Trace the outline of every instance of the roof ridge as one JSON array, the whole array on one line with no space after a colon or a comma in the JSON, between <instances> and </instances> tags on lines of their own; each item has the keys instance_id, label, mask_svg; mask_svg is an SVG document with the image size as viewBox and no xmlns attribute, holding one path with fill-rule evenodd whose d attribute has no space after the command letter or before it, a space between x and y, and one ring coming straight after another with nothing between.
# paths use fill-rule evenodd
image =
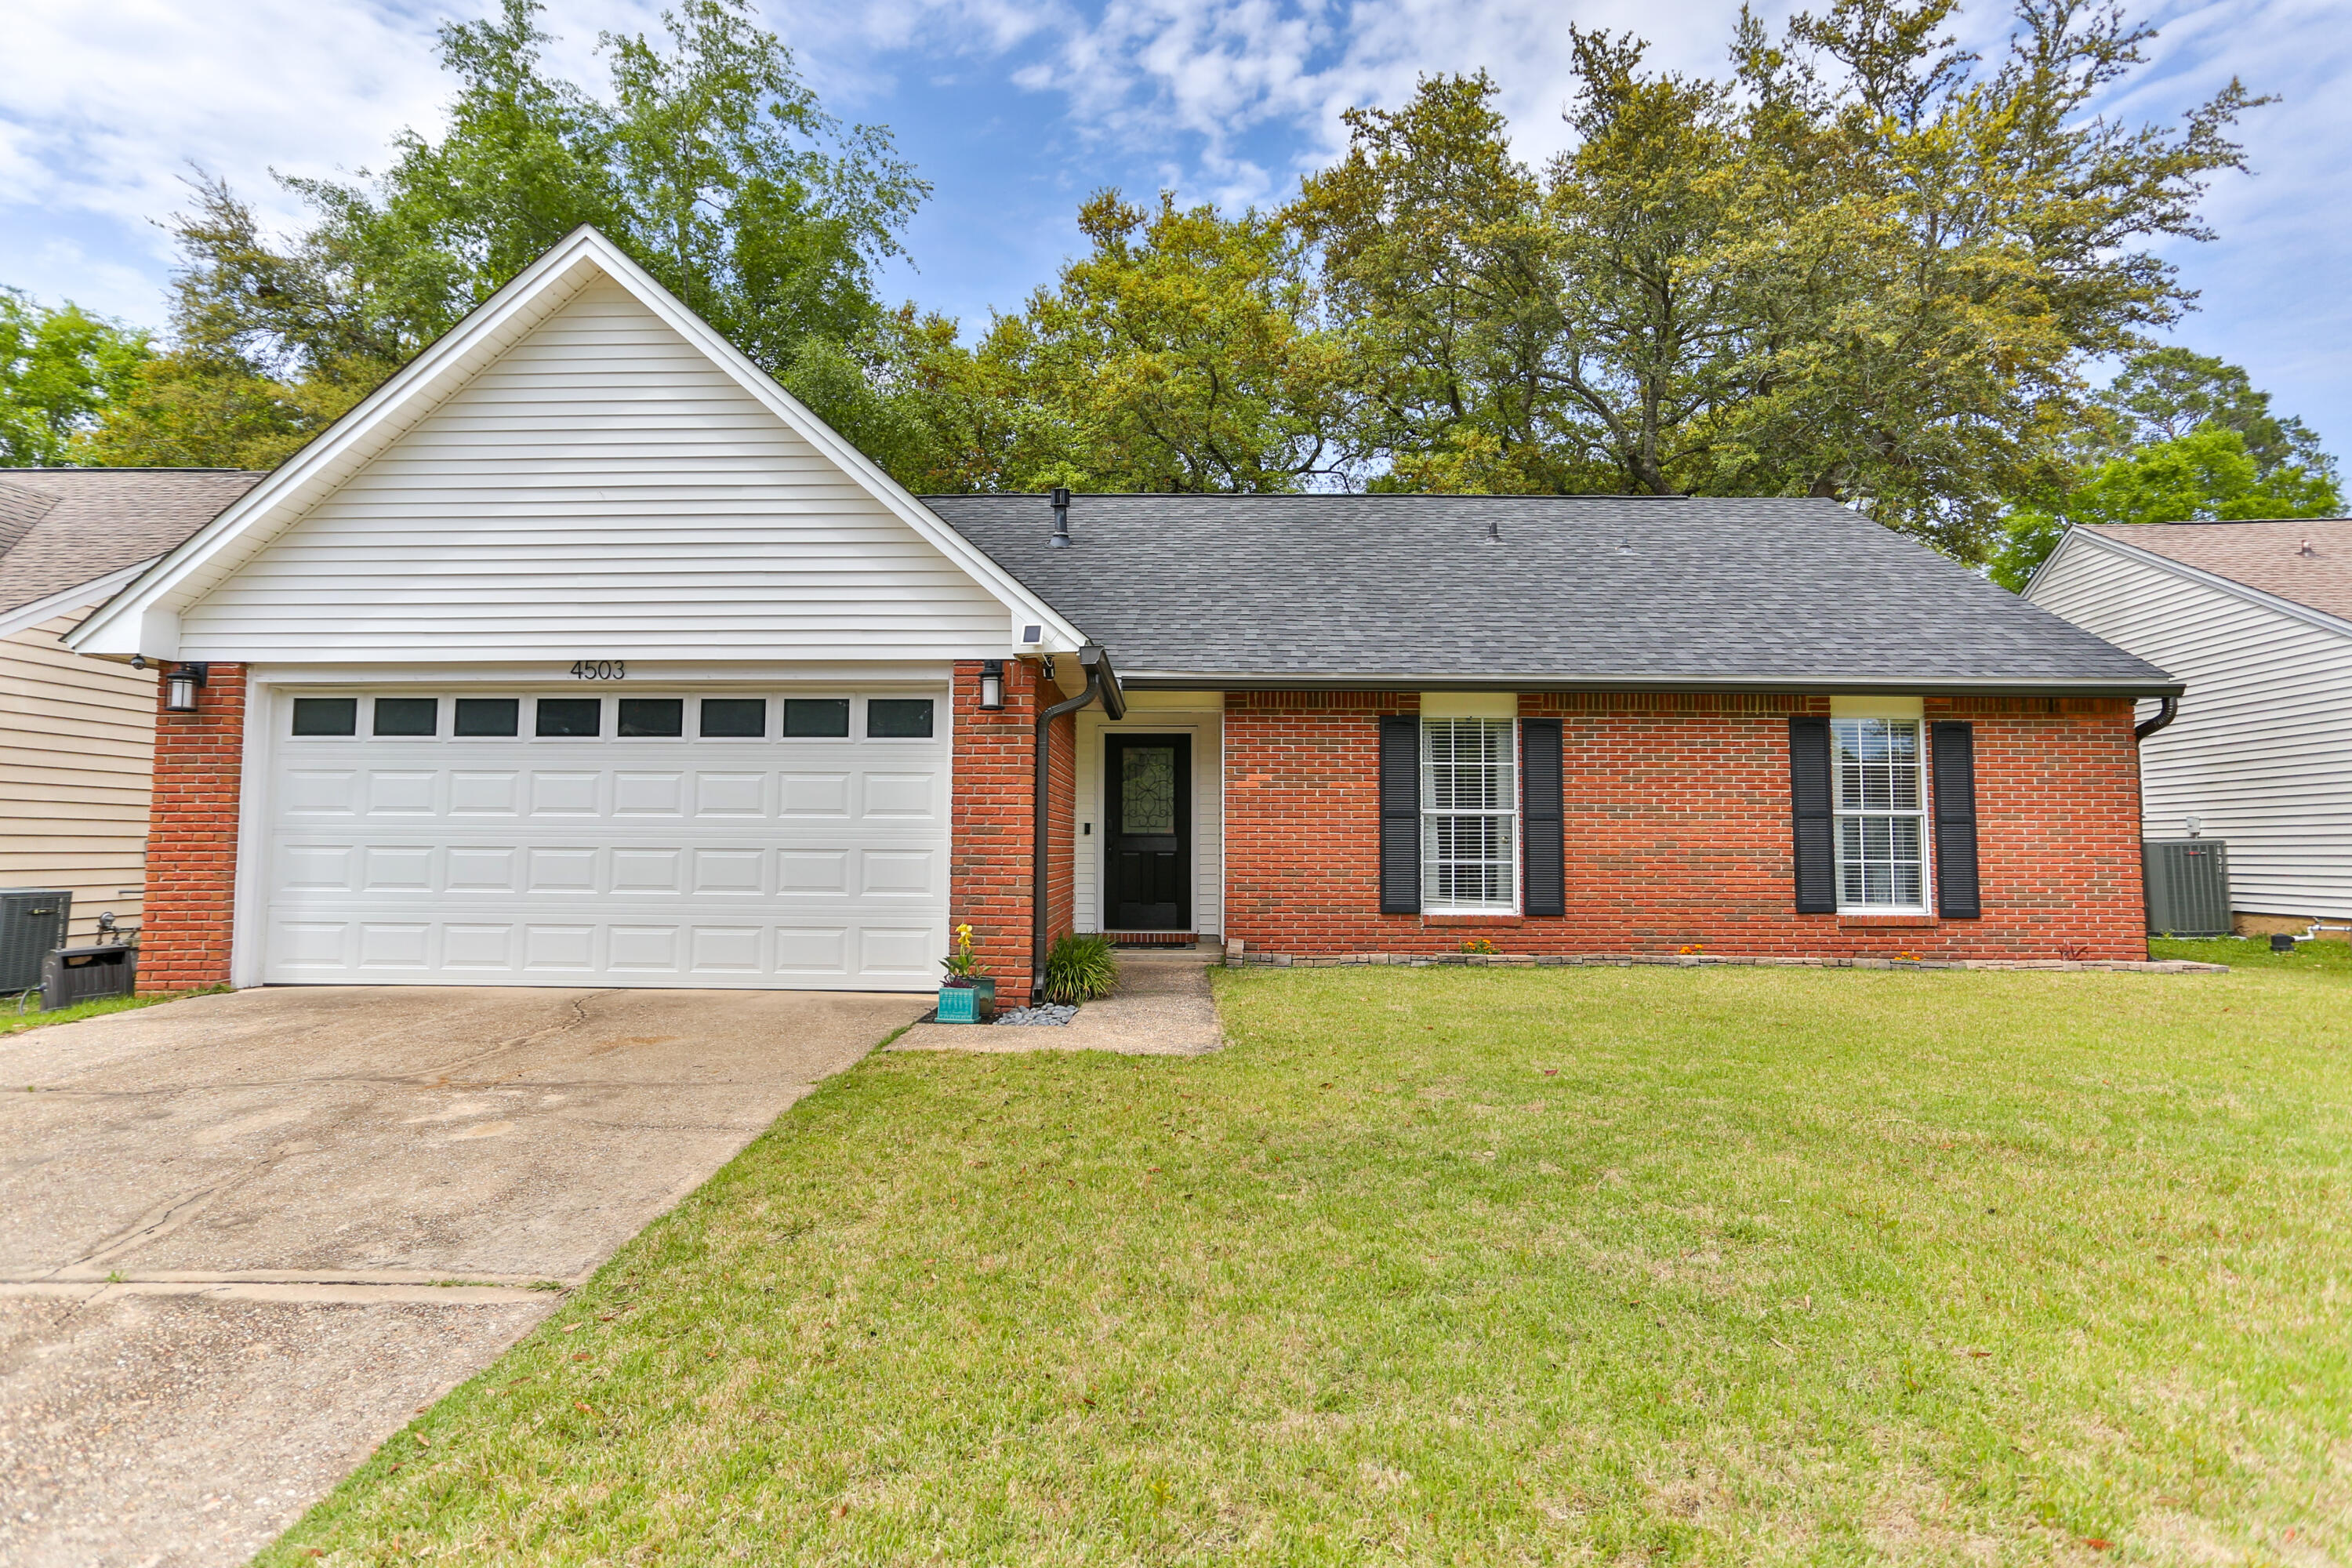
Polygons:
<instances>
[{"instance_id":1,"label":"roof ridge","mask_svg":"<svg viewBox=\"0 0 2352 1568\"><path fill-rule=\"evenodd\" d=\"M1476 500L1505 502L1566 500L1819 500L1815 498L1748 497L1701 497L1686 492L1649 493L1633 492L1576 492L1511 494L1468 492L1383 492L1360 491L1252 492L1071 491L1071 499L1138 500L1374 500L1404 501ZM917 498L927 502L936 500L1050 500L1050 492L1041 491L921 492Z\"/></svg>"},{"instance_id":2,"label":"roof ridge","mask_svg":"<svg viewBox=\"0 0 2352 1568\"><path fill-rule=\"evenodd\" d=\"M0 474L16 473L63 474L69 473L107 474L142 473L192 473L238 477L266 475L269 470L194 466L72 465L18 465L0 468Z\"/></svg>"},{"instance_id":3,"label":"roof ridge","mask_svg":"<svg viewBox=\"0 0 2352 1568\"><path fill-rule=\"evenodd\" d=\"M5 498L0 498L0 557L14 549L54 507L59 498L53 494L0 480L0 492L5 492Z\"/></svg>"}]
</instances>

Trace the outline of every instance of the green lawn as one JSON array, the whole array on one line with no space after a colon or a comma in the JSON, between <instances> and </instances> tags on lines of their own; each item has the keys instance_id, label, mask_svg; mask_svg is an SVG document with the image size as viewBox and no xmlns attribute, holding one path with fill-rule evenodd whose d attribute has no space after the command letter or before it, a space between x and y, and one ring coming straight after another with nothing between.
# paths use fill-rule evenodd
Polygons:
<instances>
[{"instance_id":1,"label":"green lawn","mask_svg":"<svg viewBox=\"0 0 2352 1568\"><path fill-rule=\"evenodd\" d=\"M2150 957L2226 964L2237 968L2279 969L2288 972L2352 975L2352 943L2339 940L2299 941L2289 953L2279 954L2270 952L2267 938L2224 938L2211 939L2150 939Z\"/></svg>"},{"instance_id":2,"label":"green lawn","mask_svg":"<svg viewBox=\"0 0 2352 1568\"><path fill-rule=\"evenodd\" d=\"M37 991L0 996L0 1035L157 1005L187 995L209 994L205 992L149 994L96 998L47 1013L39 1011L40 993Z\"/></svg>"},{"instance_id":3,"label":"green lawn","mask_svg":"<svg viewBox=\"0 0 2352 1568\"><path fill-rule=\"evenodd\" d=\"M882 1054L819 1089L499 1363L400 1434L259 1561L870 1563L1501 1563L1805 1561L2330 1563L2352 1554L2352 995L2329 975L1440 969L1221 973L1233 1047L1202 1059Z\"/></svg>"}]
</instances>

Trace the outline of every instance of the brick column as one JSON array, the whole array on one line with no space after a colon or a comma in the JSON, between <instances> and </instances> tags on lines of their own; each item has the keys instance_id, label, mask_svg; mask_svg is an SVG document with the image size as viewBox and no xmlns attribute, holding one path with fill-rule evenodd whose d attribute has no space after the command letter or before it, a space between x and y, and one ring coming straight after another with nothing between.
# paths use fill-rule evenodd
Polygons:
<instances>
[{"instance_id":1,"label":"brick column","mask_svg":"<svg viewBox=\"0 0 2352 1568\"><path fill-rule=\"evenodd\" d=\"M194 713L174 713L163 709L169 682L160 680L138 986L142 992L182 991L225 984L229 980L247 679L242 665L212 663Z\"/></svg>"},{"instance_id":2,"label":"brick column","mask_svg":"<svg viewBox=\"0 0 2352 1568\"><path fill-rule=\"evenodd\" d=\"M999 1005L1018 1005L1026 1000L1031 964L1034 744L1035 717L1041 709L1062 700L1062 692L1031 661L1005 661L1003 710L988 713L978 709L980 665L970 660L956 667L952 704L954 721L950 924L971 923L981 967L996 979ZM1047 742L1051 782L1046 811L1053 833L1048 900L1049 931L1055 937L1070 930L1074 902L1070 840L1075 820L1075 720L1066 715L1055 721Z\"/></svg>"}]
</instances>

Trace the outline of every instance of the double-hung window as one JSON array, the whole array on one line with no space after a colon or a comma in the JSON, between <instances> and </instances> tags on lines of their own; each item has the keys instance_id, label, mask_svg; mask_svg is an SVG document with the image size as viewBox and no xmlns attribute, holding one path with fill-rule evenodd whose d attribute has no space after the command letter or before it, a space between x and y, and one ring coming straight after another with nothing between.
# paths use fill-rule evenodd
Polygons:
<instances>
[{"instance_id":1,"label":"double-hung window","mask_svg":"<svg viewBox=\"0 0 2352 1568\"><path fill-rule=\"evenodd\" d=\"M1837 717L1831 723L1838 902L1841 910L1925 913L1927 895L1924 858L1925 833L1920 721L1906 718Z\"/></svg>"},{"instance_id":2,"label":"double-hung window","mask_svg":"<svg viewBox=\"0 0 2352 1568\"><path fill-rule=\"evenodd\" d=\"M1507 719L1447 718L1424 720L1422 731L1422 894L1424 911L1433 913L1514 913L1517 909L1517 770L1515 723Z\"/></svg>"}]
</instances>

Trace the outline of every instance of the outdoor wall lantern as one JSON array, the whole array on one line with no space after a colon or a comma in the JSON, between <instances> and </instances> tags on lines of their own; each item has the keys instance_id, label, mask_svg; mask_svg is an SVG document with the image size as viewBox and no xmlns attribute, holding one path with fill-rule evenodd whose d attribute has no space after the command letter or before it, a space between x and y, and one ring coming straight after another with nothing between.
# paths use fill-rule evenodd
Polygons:
<instances>
[{"instance_id":1,"label":"outdoor wall lantern","mask_svg":"<svg viewBox=\"0 0 2352 1568\"><path fill-rule=\"evenodd\" d=\"M194 713L198 710L197 691L206 683L208 666L203 663L176 665L166 678L166 710L177 713Z\"/></svg>"},{"instance_id":2,"label":"outdoor wall lantern","mask_svg":"<svg viewBox=\"0 0 2352 1568\"><path fill-rule=\"evenodd\" d=\"M1004 708L1003 692L1003 660L987 660L981 665L979 709L983 711L1000 711Z\"/></svg>"}]
</instances>

